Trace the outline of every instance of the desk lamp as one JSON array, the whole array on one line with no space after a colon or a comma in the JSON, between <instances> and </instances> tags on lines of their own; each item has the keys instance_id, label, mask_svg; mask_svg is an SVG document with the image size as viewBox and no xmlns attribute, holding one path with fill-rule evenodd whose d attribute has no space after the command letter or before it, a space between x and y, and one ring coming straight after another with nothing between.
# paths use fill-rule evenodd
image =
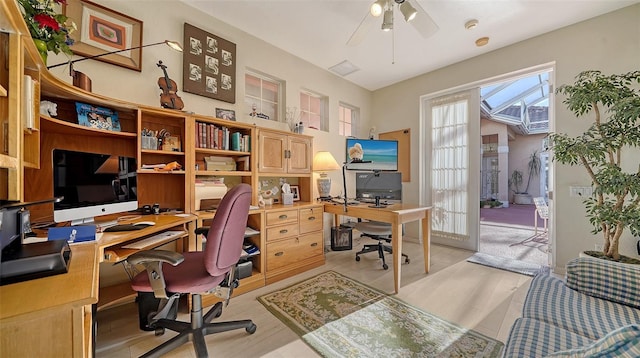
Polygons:
<instances>
[{"instance_id":1,"label":"desk lamp","mask_svg":"<svg viewBox=\"0 0 640 358\"><path fill-rule=\"evenodd\" d=\"M64 65L69 64L69 75L73 77L73 85L86 91L91 92L91 79L83 73L73 69L73 64L82 61L87 60L131 50L163 44L165 44L176 51L183 52L182 46L179 43L174 41L164 40L164 41L125 49L108 52L67 62L60 63L46 68L50 69Z\"/></svg>"},{"instance_id":2,"label":"desk lamp","mask_svg":"<svg viewBox=\"0 0 640 358\"><path fill-rule=\"evenodd\" d=\"M346 175L345 171L348 164L357 163L371 163L371 161L358 159L354 158L344 162L342 166L342 177L343 181L344 199L344 212L348 212L347 186L346 183Z\"/></svg>"},{"instance_id":3,"label":"desk lamp","mask_svg":"<svg viewBox=\"0 0 640 358\"><path fill-rule=\"evenodd\" d=\"M320 172L320 176L317 180L317 187L319 194L319 200L328 200L332 197L330 195L331 183L331 179L327 175L327 171L331 171L335 170L340 169L340 167L335 159L330 152L326 151L318 151L314 157L313 164L313 171Z\"/></svg>"}]
</instances>

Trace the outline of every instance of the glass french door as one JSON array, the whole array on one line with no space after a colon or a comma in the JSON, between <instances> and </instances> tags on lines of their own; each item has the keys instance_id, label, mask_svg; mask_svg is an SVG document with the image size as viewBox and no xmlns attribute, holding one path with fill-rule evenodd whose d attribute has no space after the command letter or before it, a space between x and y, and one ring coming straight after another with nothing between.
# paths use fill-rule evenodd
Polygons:
<instances>
[{"instance_id":1,"label":"glass french door","mask_svg":"<svg viewBox=\"0 0 640 358\"><path fill-rule=\"evenodd\" d=\"M479 232L479 210L481 167L480 142L480 107L479 103L480 93L478 88L432 99L423 99L423 122L424 160L422 180L423 203L432 207L432 242L477 251Z\"/></svg>"}]
</instances>

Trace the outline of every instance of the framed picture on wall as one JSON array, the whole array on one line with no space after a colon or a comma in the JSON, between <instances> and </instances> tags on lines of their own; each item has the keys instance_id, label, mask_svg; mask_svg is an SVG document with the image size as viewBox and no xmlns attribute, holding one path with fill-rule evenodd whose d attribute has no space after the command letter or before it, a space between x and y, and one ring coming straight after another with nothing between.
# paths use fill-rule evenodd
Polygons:
<instances>
[{"instance_id":1,"label":"framed picture on wall","mask_svg":"<svg viewBox=\"0 0 640 358\"><path fill-rule=\"evenodd\" d=\"M74 40L74 44L69 47L75 55L89 57L115 51L120 51L136 47L142 46L142 32L143 22L124 14L86 0L67 0L62 12L76 23L78 30L70 33L70 37ZM141 63L142 49L138 48L96 58L95 60L117 65L137 71L141 71Z\"/></svg>"},{"instance_id":2,"label":"framed picture on wall","mask_svg":"<svg viewBox=\"0 0 640 358\"><path fill-rule=\"evenodd\" d=\"M183 52L183 91L235 104L236 56L236 45L231 42L189 24L184 23L184 43L187 48Z\"/></svg>"},{"instance_id":3,"label":"framed picture on wall","mask_svg":"<svg viewBox=\"0 0 640 358\"><path fill-rule=\"evenodd\" d=\"M217 107L215 111L216 115L217 119L218 118L235 121L236 119L234 110L218 108Z\"/></svg>"}]
</instances>

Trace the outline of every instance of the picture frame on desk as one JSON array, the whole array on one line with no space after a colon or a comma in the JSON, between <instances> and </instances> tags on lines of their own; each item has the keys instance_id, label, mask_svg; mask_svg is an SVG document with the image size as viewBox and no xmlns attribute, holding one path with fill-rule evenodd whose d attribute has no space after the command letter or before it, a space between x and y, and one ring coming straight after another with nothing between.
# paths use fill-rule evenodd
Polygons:
<instances>
[{"instance_id":1,"label":"picture frame on desk","mask_svg":"<svg viewBox=\"0 0 640 358\"><path fill-rule=\"evenodd\" d=\"M299 186L297 185L290 185L291 192L293 193L293 201L300 201L300 195Z\"/></svg>"},{"instance_id":2,"label":"picture frame on desk","mask_svg":"<svg viewBox=\"0 0 640 358\"><path fill-rule=\"evenodd\" d=\"M78 124L84 126L97 129L116 131L121 131L121 127L117 112L110 109L79 102L76 102L76 108Z\"/></svg>"}]
</instances>

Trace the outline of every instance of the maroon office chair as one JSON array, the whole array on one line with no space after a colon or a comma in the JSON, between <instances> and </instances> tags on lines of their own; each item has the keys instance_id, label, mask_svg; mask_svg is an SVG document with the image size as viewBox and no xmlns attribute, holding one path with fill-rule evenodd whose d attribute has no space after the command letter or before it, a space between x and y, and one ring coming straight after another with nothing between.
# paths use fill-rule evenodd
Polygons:
<instances>
[{"instance_id":1,"label":"maroon office chair","mask_svg":"<svg viewBox=\"0 0 640 358\"><path fill-rule=\"evenodd\" d=\"M132 281L132 288L139 292L139 297L153 293L156 299L163 299L157 311L149 315L148 327L140 327L149 330L155 329L157 334L163 334L165 328L178 332L178 335L147 353L142 357L154 357L162 355L187 342L192 341L198 357L207 357L207 350L204 335L244 328L250 335L256 331L256 325L250 320L214 323L209 323L212 319L220 316L222 312L222 302L217 303L203 316L201 294L213 292L222 297L226 292L225 303L227 303L234 287L238 284L234 277L236 264L240 258L251 198L251 187L246 184L239 184L228 191L221 201L208 231L205 251L179 253L171 251L155 250L140 252L130 256L127 261L132 264L143 264L146 270L135 276ZM183 322L162 317L175 316L177 311L177 299L183 294L192 294L191 322ZM141 311L141 322L146 319Z\"/></svg>"}]
</instances>

